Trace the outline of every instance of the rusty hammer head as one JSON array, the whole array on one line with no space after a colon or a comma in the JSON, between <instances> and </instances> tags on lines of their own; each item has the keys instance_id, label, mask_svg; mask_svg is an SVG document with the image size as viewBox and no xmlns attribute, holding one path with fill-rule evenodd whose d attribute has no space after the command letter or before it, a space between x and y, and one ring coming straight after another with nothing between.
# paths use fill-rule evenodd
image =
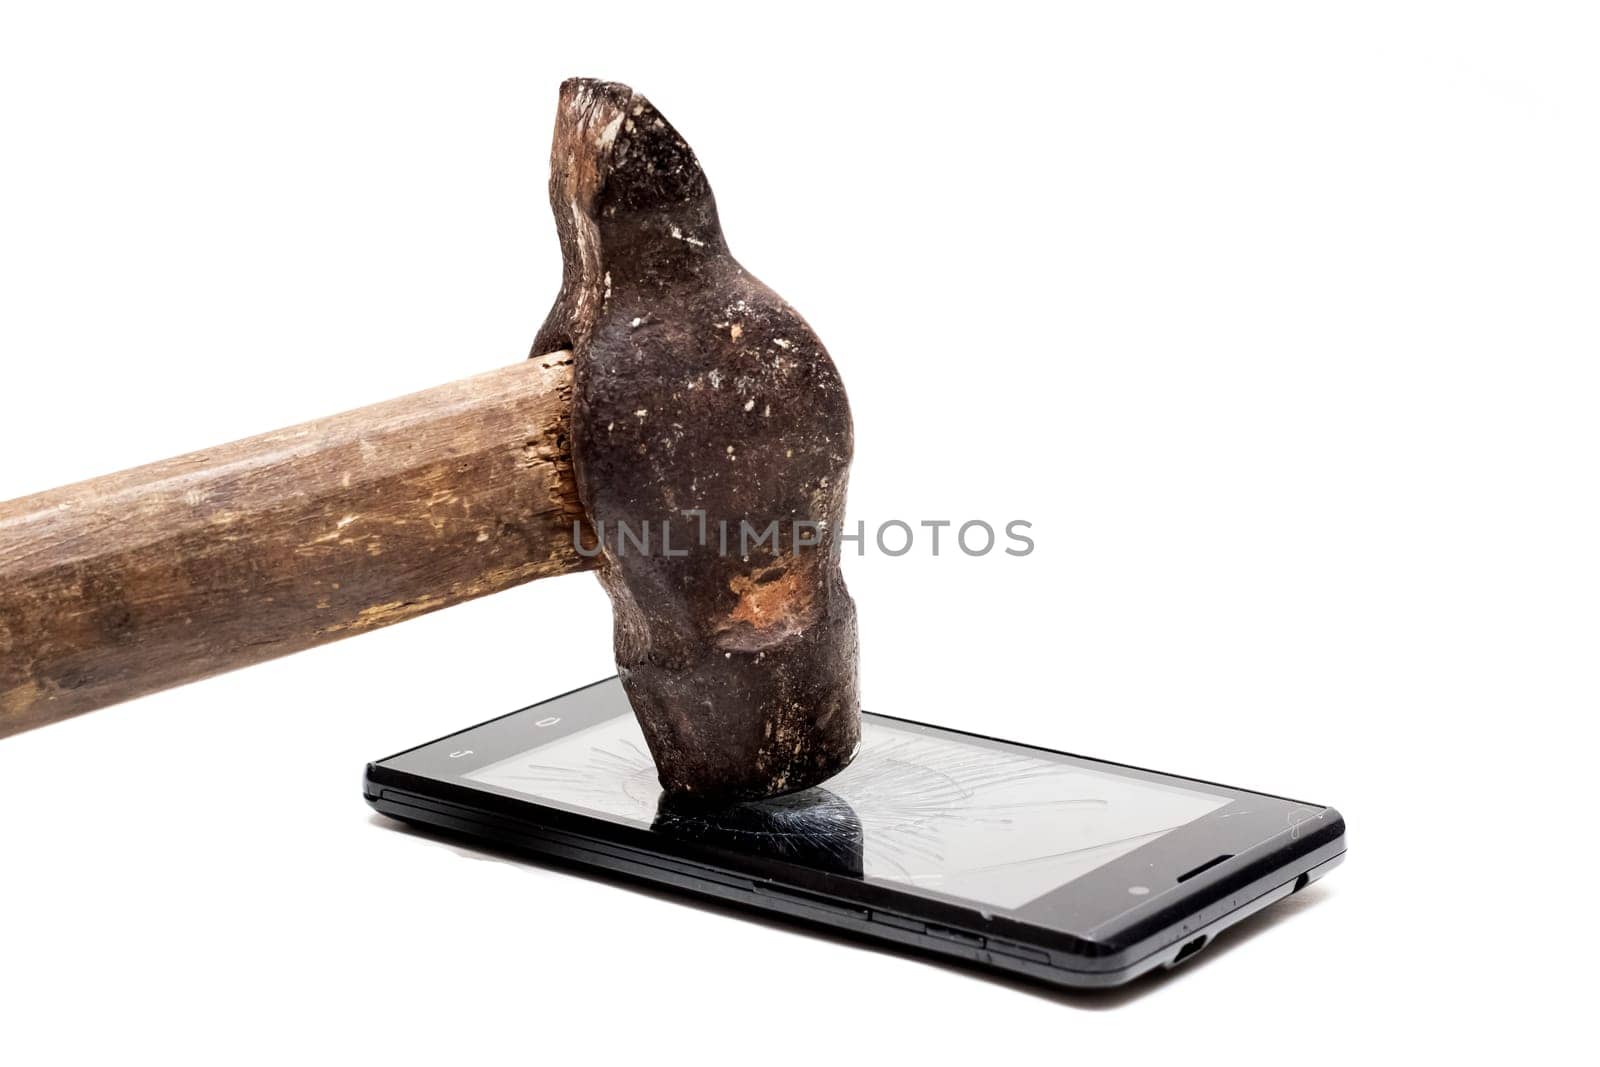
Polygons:
<instances>
[{"instance_id":1,"label":"rusty hammer head","mask_svg":"<svg viewBox=\"0 0 1600 1067\"><path fill-rule=\"evenodd\" d=\"M859 741L856 620L839 568L838 526L843 515L853 433L846 395L826 350L801 315L734 260L723 237L711 189L689 145L643 96L618 83L571 78L560 87L549 190L565 266L560 293L534 344L535 354L569 348L576 358L571 448L579 495L599 546L598 574L613 603L618 668L669 797L711 803L765 797L805 788L831 776L851 761Z\"/></svg>"},{"instance_id":2,"label":"rusty hammer head","mask_svg":"<svg viewBox=\"0 0 1600 1067\"><path fill-rule=\"evenodd\" d=\"M729 256L709 186L689 146L643 97L615 83L572 80L561 87L550 189L565 262L561 292L534 348L542 358L376 405L0 504L0 667L0 735L374 628L539 577L595 566L614 603L616 660L672 803L762 798L816 784L848 764L859 740L854 609L839 574L837 540L853 439L847 402L830 358L803 319ZM572 521L586 518L598 555L573 544Z\"/></svg>"}]
</instances>

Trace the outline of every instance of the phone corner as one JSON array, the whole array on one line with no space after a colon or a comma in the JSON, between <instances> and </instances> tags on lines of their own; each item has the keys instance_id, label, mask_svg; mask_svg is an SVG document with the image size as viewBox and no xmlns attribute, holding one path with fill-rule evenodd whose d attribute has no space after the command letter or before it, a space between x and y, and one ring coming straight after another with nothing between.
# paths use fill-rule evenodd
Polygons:
<instances>
[{"instance_id":1,"label":"phone corner","mask_svg":"<svg viewBox=\"0 0 1600 1067\"><path fill-rule=\"evenodd\" d=\"M1341 811L1330 805L1323 805L1316 812L1295 826L1297 830L1305 828L1307 823L1315 823L1316 837L1323 842L1338 842L1340 848L1343 849L1347 832L1347 824Z\"/></svg>"},{"instance_id":2,"label":"phone corner","mask_svg":"<svg viewBox=\"0 0 1600 1067\"><path fill-rule=\"evenodd\" d=\"M369 805L376 807L381 793L381 784L379 780L381 771L377 762L369 762L365 765L362 775L362 787L363 797Z\"/></svg>"}]
</instances>

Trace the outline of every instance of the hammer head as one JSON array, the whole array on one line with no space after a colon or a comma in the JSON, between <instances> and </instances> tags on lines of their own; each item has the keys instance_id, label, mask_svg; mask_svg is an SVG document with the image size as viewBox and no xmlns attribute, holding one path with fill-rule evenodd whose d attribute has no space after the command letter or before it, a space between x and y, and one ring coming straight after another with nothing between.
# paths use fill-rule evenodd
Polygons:
<instances>
[{"instance_id":1,"label":"hammer head","mask_svg":"<svg viewBox=\"0 0 1600 1067\"><path fill-rule=\"evenodd\" d=\"M859 744L856 612L840 575L837 531L844 509L853 430L843 385L824 347L801 316L729 255L709 185L690 147L644 97L617 83L572 78L561 86L549 188L564 261L562 289L535 343L536 353L570 347L575 359L572 454L578 490L600 549L598 575L613 603L618 671L650 747L664 790L679 801L723 803L793 792L824 780L847 765Z\"/></svg>"}]
</instances>

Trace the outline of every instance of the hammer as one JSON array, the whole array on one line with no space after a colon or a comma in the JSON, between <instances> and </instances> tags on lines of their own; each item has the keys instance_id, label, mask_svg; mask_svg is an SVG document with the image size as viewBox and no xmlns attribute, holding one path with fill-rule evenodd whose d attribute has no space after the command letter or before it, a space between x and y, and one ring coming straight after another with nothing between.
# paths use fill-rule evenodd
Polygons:
<instances>
[{"instance_id":1,"label":"hammer","mask_svg":"<svg viewBox=\"0 0 1600 1067\"><path fill-rule=\"evenodd\" d=\"M0 504L0 736L380 627L542 577L594 568L613 605L617 668L669 797L693 804L757 799L812 786L845 767L859 744L856 612L840 575L838 540L853 440L848 402L831 359L804 319L729 254L710 187L690 146L643 96L618 83L570 78L559 89L549 191L563 258L562 286L525 362L410 396Z\"/></svg>"}]
</instances>

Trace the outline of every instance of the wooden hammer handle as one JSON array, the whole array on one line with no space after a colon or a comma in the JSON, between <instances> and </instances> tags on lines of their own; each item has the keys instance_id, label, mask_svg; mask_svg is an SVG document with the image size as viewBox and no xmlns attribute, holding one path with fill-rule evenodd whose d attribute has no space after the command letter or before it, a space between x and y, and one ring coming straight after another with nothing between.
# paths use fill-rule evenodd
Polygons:
<instances>
[{"instance_id":1,"label":"wooden hammer handle","mask_svg":"<svg viewBox=\"0 0 1600 1067\"><path fill-rule=\"evenodd\" d=\"M574 523L581 518L567 447L573 369L570 353L558 352L411 396L0 504L0 736L355 634L541 577L583 570L591 564L574 548Z\"/></svg>"}]
</instances>

